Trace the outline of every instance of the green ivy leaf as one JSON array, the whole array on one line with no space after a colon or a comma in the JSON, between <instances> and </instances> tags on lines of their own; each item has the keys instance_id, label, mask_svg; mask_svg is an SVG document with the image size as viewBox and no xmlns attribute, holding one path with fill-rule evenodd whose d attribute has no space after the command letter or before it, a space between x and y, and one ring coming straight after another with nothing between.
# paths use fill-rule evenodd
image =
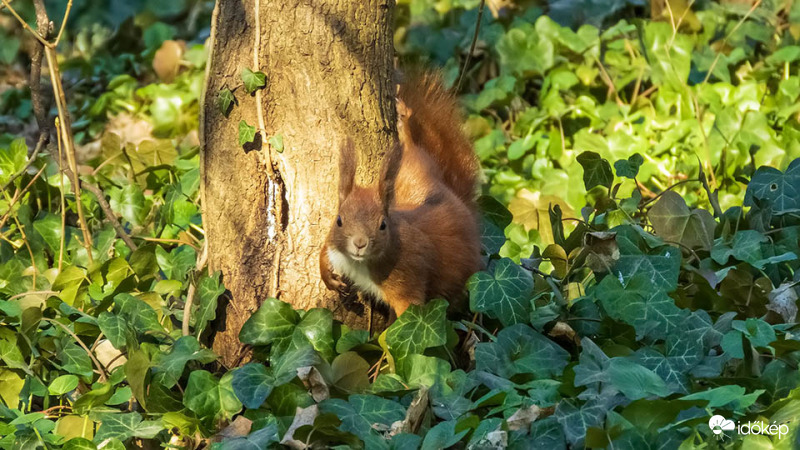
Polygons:
<instances>
[{"instance_id":1,"label":"green ivy leaf","mask_svg":"<svg viewBox=\"0 0 800 450\"><path fill-rule=\"evenodd\" d=\"M84 349L73 343L67 343L58 353L58 357L64 370L68 372L82 377L90 380L93 374L93 370L91 359Z\"/></svg>"},{"instance_id":2,"label":"green ivy leaf","mask_svg":"<svg viewBox=\"0 0 800 450\"><path fill-rule=\"evenodd\" d=\"M241 120L239 124L239 145L243 146L254 141L256 133L255 127L247 124L245 120Z\"/></svg>"},{"instance_id":3,"label":"green ivy leaf","mask_svg":"<svg viewBox=\"0 0 800 450\"><path fill-rule=\"evenodd\" d=\"M50 384L48 388L49 394L57 396L63 395L73 390L78 386L79 380L77 376L73 375L62 375L53 380Z\"/></svg>"},{"instance_id":4,"label":"green ivy leaf","mask_svg":"<svg viewBox=\"0 0 800 450\"><path fill-rule=\"evenodd\" d=\"M250 317L245 323L240 331L239 338L242 343L253 345L266 345L275 342L279 342L291 335L296 325L299 321L299 316L292 308L289 304L273 298L267 298L257 312Z\"/></svg>"},{"instance_id":5,"label":"green ivy leaf","mask_svg":"<svg viewBox=\"0 0 800 450\"><path fill-rule=\"evenodd\" d=\"M374 430L378 426L388 430L392 423L404 419L406 411L402 405L391 400L371 395L351 395L347 401L339 399L331 399L325 400L319 404L320 412L333 414L338 417L341 422L340 429L354 434L364 441L367 448L388 448L386 441Z\"/></svg>"},{"instance_id":6,"label":"green ivy leaf","mask_svg":"<svg viewBox=\"0 0 800 450\"><path fill-rule=\"evenodd\" d=\"M280 133L277 134L269 138L269 143L272 148L275 149L278 153L282 153L284 149L283 135Z\"/></svg>"},{"instance_id":7,"label":"green ivy leaf","mask_svg":"<svg viewBox=\"0 0 800 450\"><path fill-rule=\"evenodd\" d=\"M159 421L142 421L141 415L135 411L131 413L106 413L101 415L99 419L101 424L93 440L98 443L113 438L118 439L123 442L134 437L145 439L151 439L164 428Z\"/></svg>"},{"instance_id":8,"label":"green ivy leaf","mask_svg":"<svg viewBox=\"0 0 800 450\"><path fill-rule=\"evenodd\" d=\"M229 115L233 104L235 104L235 98L231 90L227 88L223 88L218 92L217 101L217 105L220 112L226 117Z\"/></svg>"},{"instance_id":9,"label":"green ivy leaf","mask_svg":"<svg viewBox=\"0 0 800 450\"><path fill-rule=\"evenodd\" d=\"M258 89L262 88L266 86L266 76L262 71L254 72L248 68L243 68L241 74L241 78L244 84L245 89L248 93L252 93Z\"/></svg>"},{"instance_id":10,"label":"green ivy leaf","mask_svg":"<svg viewBox=\"0 0 800 450\"><path fill-rule=\"evenodd\" d=\"M530 312L530 300L532 296L533 282L531 275L510 259L504 258L488 266L487 270L475 274L468 280L468 289L470 293L470 307L472 311L487 313L490 317L498 319L505 325L528 322Z\"/></svg>"},{"instance_id":11,"label":"green ivy leaf","mask_svg":"<svg viewBox=\"0 0 800 450\"><path fill-rule=\"evenodd\" d=\"M121 350L126 344L128 340L130 331L127 326L127 322L121 317L109 312L102 312L97 319L98 325L101 331L109 340L114 347Z\"/></svg>"},{"instance_id":12,"label":"green ivy leaf","mask_svg":"<svg viewBox=\"0 0 800 450\"><path fill-rule=\"evenodd\" d=\"M247 409L254 409L260 407L271 393L275 383L275 379L271 369L260 363L249 363L233 371L232 387L237 397Z\"/></svg>"},{"instance_id":13,"label":"green ivy leaf","mask_svg":"<svg viewBox=\"0 0 800 450\"><path fill-rule=\"evenodd\" d=\"M253 432L246 436L233 438L223 439L222 444L224 450L260 450L270 448L272 444L278 443L281 439L277 421L271 420L267 425Z\"/></svg>"},{"instance_id":14,"label":"green ivy leaf","mask_svg":"<svg viewBox=\"0 0 800 450\"><path fill-rule=\"evenodd\" d=\"M431 301L425 305L411 305L386 331L386 341L393 356L397 359L401 359L411 353L421 354L427 348L440 346L445 344L447 339L447 327L446 312L448 305L446 301L438 299Z\"/></svg>"},{"instance_id":15,"label":"green ivy leaf","mask_svg":"<svg viewBox=\"0 0 800 450\"><path fill-rule=\"evenodd\" d=\"M110 190L110 204L111 208L134 226L138 226L143 224L149 212L151 204L146 200L140 187L136 183L127 184L121 189L114 189Z\"/></svg>"},{"instance_id":16,"label":"green ivy leaf","mask_svg":"<svg viewBox=\"0 0 800 450\"><path fill-rule=\"evenodd\" d=\"M772 167L761 167L756 171L747 187L744 202L744 206L756 206L756 200L771 205L773 215L780 215L800 209L800 159L794 159L784 173Z\"/></svg>"},{"instance_id":17,"label":"green ivy leaf","mask_svg":"<svg viewBox=\"0 0 800 450\"><path fill-rule=\"evenodd\" d=\"M676 331L687 316L688 312L677 307L672 299L649 279L641 275L636 275L626 280L624 286L616 277L608 275L597 286L594 292L603 307L611 318L622 321L633 326L636 331L637 339L641 339L646 336L653 338L664 338L669 334Z\"/></svg>"},{"instance_id":18,"label":"green ivy leaf","mask_svg":"<svg viewBox=\"0 0 800 450\"><path fill-rule=\"evenodd\" d=\"M93 442L87 439L83 438L72 438L63 445L62 450L97 450L97 448Z\"/></svg>"},{"instance_id":19,"label":"green ivy leaf","mask_svg":"<svg viewBox=\"0 0 800 450\"><path fill-rule=\"evenodd\" d=\"M673 191L666 191L648 213L648 217L658 235L667 241L678 242L690 248L699 248L705 250L710 250L713 243L716 222L713 217L708 211L699 209L690 210L681 195Z\"/></svg>"},{"instance_id":20,"label":"green ivy leaf","mask_svg":"<svg viewBox=\"0 0 800 450\"><path fill-rule=\"evenodd\" d=\"M218 357L209 349L201 349L196 337L190 335L188 336L183 336L174 343L170 352L157 354L153 371L156 377L165 387L170 388L177 383L184 371L186 364L191 361L198 361L201 363L209 363L214 361Z\"/></svg>"},{"instance_id":21,"label":"green ivy leaf","mask_svg":"<svg viewBox=\"0 0 800 450\"><path fill-rule=\"evenodd\" d=\"M240 411L242 406L233 391L231 384L233 374L228 372L219 380L209 372L202 370L191 372L186 387L183 401L184 405L204 420L213 419L228 419Z\"/></svg>"},{"instance_id":22,"label":"green ivy leaf","mask_svg":"<svg viewBox=\"0 0 800 450\"><path fill-rule=\"evenodd\" d=\"M741 230L734 234L732 238L719 238L714 242L714 246L711 252L712 259L719 264L723 265L727 264L730 257L755 265L763 259L761 244L768 242L768 238L763 234L754 230Z\"/></svg>"},{"instance_id":23,"label":"green ivy leaf","mask_svg":"<svg viewBox=\"0 0 800 450\"><path fill-rule=\"evenodd\" d=\"M640 168L644 161L643 157L640 154L636 153L624 160L617 160L614 164L615 171L617 176L631 179L635 179L638 174Z\"/></svg>"},{"instance_id":24,"label":"green ivy leaf","mask_svg":"<svg viewBox=\"0 0 800 450\"><path fill-rule=\"evenodd\" d=\"M584 151L577 156L577 160L584 169L584 173L583 178L585 187L587 191L596 186L603 186L610 189L614 178L611 168L607 160L603 159L599 154L589 151Z\"/></svg>"},{"instance_id":25,"label":"green ivy leaf","mask_svg":"<svg viewBox=\"0 0 800 450\"><path fill-rule=\"evenodd\" d=\"M527 325L523 324L516 324L502 330L498 333L496 342L477 343L475 351L476 368L498 375L505 378L509 378L517 374L532 374L536 379L545 378L552 378L560 375L569 361L569 353L565 350Z\"/></svg>"},{"instance_id":26,"label":"green ivy leaf","mask_svg":"<svg viewBox=\"0 0 800 450\"><path fill-rule=\"evenodd\" d=\"M4 185L17 173L22 170L27 162L27 148L24 138L18 138L11 142L10 146L7 148L0 147L0 185Z\"/></svg>"},{"instance_id":27,"label":"green ivy leaf","mask_svg":"<svg viewBox=\"0 0 800 450\"><path fill-rule=\"evenodd\" d=\"M196 301L197 306L194 312L194 331L196 336L200 336L203 332L208 324L210 322L216 318L216 313L218 298L225 292L225 288L220 281L221 272L217 271L210 276L203 275L198 282L196 290L197 294Z\"/></svg>"}]
</instances>

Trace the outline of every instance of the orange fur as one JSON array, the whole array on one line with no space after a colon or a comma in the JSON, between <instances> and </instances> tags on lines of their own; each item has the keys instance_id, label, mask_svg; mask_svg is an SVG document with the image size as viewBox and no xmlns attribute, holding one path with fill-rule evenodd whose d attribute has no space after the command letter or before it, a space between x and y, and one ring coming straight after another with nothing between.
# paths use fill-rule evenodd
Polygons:
<instances>
[{"instance_id":1,"label":"orange fur","mask_svg":"<svg viewBox=\"0 0 800 450\"><path fill-rule=\"evenodd\" d=\"M335 220L320 256L320 269L323 280L330 289L343 290L345 277L362 291L372 293L391 306L399 316L412 304L423 304L429 298L444 298L455 302L463 297L467 279L481 267L480 238L476 217L475 192L479 166L471 146L461 131L455 100L442 88L437 76L427 74L401 87L401 99L407 108L400 104L401 145L389 151L379 183L372 186L358 186L354 184L356 160L352 144L348 142L342 147L340 161L339 214Z\"/></svg>"}]
</instances>

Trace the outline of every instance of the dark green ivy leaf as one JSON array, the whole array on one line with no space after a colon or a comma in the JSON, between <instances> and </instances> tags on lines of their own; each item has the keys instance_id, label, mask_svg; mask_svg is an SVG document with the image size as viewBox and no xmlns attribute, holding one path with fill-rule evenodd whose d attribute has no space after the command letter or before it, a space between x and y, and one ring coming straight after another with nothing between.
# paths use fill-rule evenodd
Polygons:
<instances>
[{"instance_id":1,"label":"dark green ivy leaf","mask_svg":"<svg viewBox=\"0 0 800 450\"><path fill-rule=\"evenodd\" d=\"M603 186L610 189L614 178L610 164L597 153L589 151L584 151L577 156L577 161L580 163L584 170L583 180L587 191L597 186Z\"/></svg>"},{"instance_id":2,"label":"dark green ivy leaf","mask_svg":"<svg viewBox=\"0 0 800 450\"><path fill-rule=\"evenodd\" d=\"M475 350L476 369L496 374L502 377L509 378L520 373L531 374L537 379L559 377L569 361L569 353L558 345L524 324L516 324L500 331L495 342L478 343Z\"/></svg>"},{"instance_id":3,"label":"dark green ivy leaf","mask_svg":"<svg viewBox=\"0 0 800 450\"><path fill-rule=\"evenodd\" d=\"M638 175L639 168L643 164L644 160L641 154L635 153L626 160L618 160L613 164L616 171L616 175L619 177L623 177L633 179Z\"/></svg>"},{"instance_id":4,"label":"dark green ivy leaf","mask_svg":"<svg viewBox=\"0 0 800 450\"><path fill-rule=\"evenodd\" d=\"M184 371L184 368L189 361L198 361L202 363L209 363L215 360L217 356L209 349L201 349L196 337L191 335L180 337L173 345L171 350L167 353L158 353L155 362L153 369L155 376L165 387L170 388L177 383Z\"/></svg>"},{"instance_id":5,"label":"dark green ivy leaf","mask_svg":"<svg viewBox=\"0 0 800 450\"><path fill-rule=\"evenodd\" d=\"M396 359L401 359L410 353L421 353L427 348L440 346L445 344L447 339L447 327L446 312L448 305L447 301L436 299L422 306L412 305L386 330L386 341L391 352Z\"/></svg>"},{"instance_id":6,"label":"dark green ivy leaf","mask_svg":"<svg viewBox=\"0 0 800 450\"><path fill-rule=\"evenodd\" d=\"M217 103L218 109L226 118L229 114L232 106L235 102L234 96L231 90L227 88L223 88L218 92Z\"/></svg>"},{"instance_id":7,"label":"dark green ivy leaf","mask_svg":"<svg viewBox=\"0 0 800 450\"><path fill-rule=\"evenodd\" d=\"M487 270L475 274L468 280L468 287L470 294L470 309L475 312L484 312L493 318L499 319L503 324L508 325L527 322L530 314L530 303L533 287L533 280L531 275L510 259L504 258L490 265Z\"/></svg>"}]
</instances>

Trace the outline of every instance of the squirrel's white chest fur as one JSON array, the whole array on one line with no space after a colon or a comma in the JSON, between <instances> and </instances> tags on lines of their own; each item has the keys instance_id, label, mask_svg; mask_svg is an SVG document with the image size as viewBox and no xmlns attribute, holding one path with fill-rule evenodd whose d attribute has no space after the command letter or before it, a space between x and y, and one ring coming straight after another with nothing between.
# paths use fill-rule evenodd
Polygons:
<instances>
[{"instance_id":1,"label":"squirrel's white chest fur","mask_svg":"<svg viewBox=\"0 0 800 450\"><path fill-rule=\"evenodd\" d=\"M348 278L361 291L369 294L378 300L383 301L383 294L380 288L371 278L366 264L353 260L336 249L328 248L328 258L335 272Z\"/></svg>"}]
</instances>

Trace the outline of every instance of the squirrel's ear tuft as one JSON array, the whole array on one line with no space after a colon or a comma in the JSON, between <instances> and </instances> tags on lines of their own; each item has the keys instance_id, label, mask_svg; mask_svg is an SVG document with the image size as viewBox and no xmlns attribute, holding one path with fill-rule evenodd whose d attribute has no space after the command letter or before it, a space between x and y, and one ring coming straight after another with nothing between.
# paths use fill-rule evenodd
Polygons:
<instances>
[{"instance_id":1,"label":"squirrel's ear tuft","mask_svg":"<svg viewBox=\"0 0 800 450\"><path fill-rule=\"evenodd\" d=\"M341 145L339 159L339 204L341 205L350 193L354 186L357 163L357 157L355 147L351 138L347 136Z\"/></svg>"},{"instance_id":2,"label":"squirrel's ear tuft","mask_svg":"<svg viewBox=\"0 0 800 450\"><path fill-rule=\"evenodd\" d=\"M401 165L403 150L402 146L399 142L395 142L391 149L385 154L378 186L378 188L384 208L387 212L394 199L395 183Z\"/></svg>"}]
</instances>

